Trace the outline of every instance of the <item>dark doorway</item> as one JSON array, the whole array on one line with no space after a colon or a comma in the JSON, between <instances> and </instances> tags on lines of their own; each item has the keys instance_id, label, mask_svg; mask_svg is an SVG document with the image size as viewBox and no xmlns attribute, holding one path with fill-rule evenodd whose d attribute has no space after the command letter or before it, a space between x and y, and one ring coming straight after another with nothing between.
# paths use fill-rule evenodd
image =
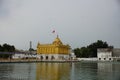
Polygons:
<instances>
[{"instance_id":1,"label":"dark doorway","mask_svg":"<svg viewBox=\"0 0 120 80\"><path fill-rule=\"evenodd\" d=\"M52 55L51 60L54 60L56 58L53 56Z\"/></svg>"},{"instance_id":2,"label":"dark doorway","mask_svg":"<svg viewBox=\"0 0 120 80\"><path fill-rule=\"evenodd\" d=\"M46 60L48 60L48 56L46 56Z\"/></svg>"},{"instance_id":3,"label":"dark doorway","mask_svg":"<svg viewBox=\"0 0 120 80\"><path fill-rule=\"evenodd\" d=\"M43 56L42 55L40 59L43 60Z\"/></svg>"}]
</instances>

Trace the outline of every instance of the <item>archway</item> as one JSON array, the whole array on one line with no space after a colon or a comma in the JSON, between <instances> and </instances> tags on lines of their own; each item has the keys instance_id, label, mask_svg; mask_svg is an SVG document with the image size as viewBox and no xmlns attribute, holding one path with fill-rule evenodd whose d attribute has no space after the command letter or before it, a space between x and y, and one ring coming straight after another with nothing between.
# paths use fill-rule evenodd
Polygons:
<instances>
[{"instance_id":1,"label":"archway","mask_svg":"<svg viewBox=\"0 0 120 80\"><path fill-rule=\"evenodd\" d=\"M51 56L51 60L54 60L56 58L53 56Z\"/></svg>"},{"instance_id":2,"label":"archway","mask_svg":"<svg viewBox=\"0 0 120 80\"><path fill-rule=\"evenodd\" d=\"M48 60L48 56L46 56L46 60Z\"/></svg>"},{"instance_id":3,"label":"archway","mask_svg":"<svg viewBox=\"0 0 120 80\"><path fill-rule=\"evenodd\" d=\"M43 56L42 55L40 59L43 60Z\"/></svg>"}]
</instances>

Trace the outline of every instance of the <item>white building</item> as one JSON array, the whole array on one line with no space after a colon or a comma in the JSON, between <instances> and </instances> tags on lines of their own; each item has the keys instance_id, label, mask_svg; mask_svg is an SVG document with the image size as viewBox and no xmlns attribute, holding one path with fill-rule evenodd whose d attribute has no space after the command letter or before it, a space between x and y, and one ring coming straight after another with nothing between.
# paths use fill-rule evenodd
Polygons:
<instances>
[{"instance_id":1,"label":"white building","mask_svg":"<svg viewBox=\"0 0 120 80\"><path fill-rule=\"evenodd\" d=\"M120 60L120 49L116 49L115 47L115 49L105 48L100 48L98 49L97 50L97 57L99 61L116 61Z\"/></svg>"},{"instance_id":2,"label":"white building","mask_svg":"<svg viewBox=\"0 0 120 80\"><path fill-rule=\"evenodd\" d=\"M24 53L20 52L16 52L12 55L12 59L25 59L32 58L36 58L36 54Z\"/></svg>"},{"instance_id":3,"label":"white building","mask_svg":"<svg viewBox=\"0 0 120 80\"><path fill-rule=\"evenodd\" d=\"M98 60L103 61L112 61L113 60L112 55L112 49L106 48L100 48L102 49L97 49L97 56Z\"/></svg>"},{"instance_id":4,"label":"white building","mask_svg":"<svg viewBox=\"0 0 120 80\"><path fill-rule=\"evenodd\" d=\"M70 54L70 58L73 60L77 58L76 57L75 53L71 52Z\"/></svg>"},{"instance_id":5,"label":"white building","mask_svg":"<svg viewBox=\"0 0 120 80\"><path fill-rule=\"evenodd\" d=\"M12 55L12 59L21 59L26 57L27 56L23 53L16 53Z\"/></svg>"}]
</instances>

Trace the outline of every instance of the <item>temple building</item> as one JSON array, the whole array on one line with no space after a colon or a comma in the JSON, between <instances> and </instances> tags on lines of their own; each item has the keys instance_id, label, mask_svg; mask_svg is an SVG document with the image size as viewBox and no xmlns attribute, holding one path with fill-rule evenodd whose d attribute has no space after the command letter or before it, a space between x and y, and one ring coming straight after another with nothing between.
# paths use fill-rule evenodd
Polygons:
<instances>
[{"instance_id":1,"label":"temple building","mask_svg":"<svg viewBox=\"0 0 120 80\"><path fill-rule=\"evenodd\" d=\"M118 48L98 48L97 51L97 57L99 61L120 61L120 49Z\"/></svg>"},{"instance_id":2,"label":"temple building","mask_svg":"<svg viewBox=\"0 0 120 80\"><path fill-rule=\"evenodd\" d=\"M38 43L37 48L37 57L42 60L65 60L69 59L70 50L70 46L68 45L64 45L58 36L57 36L55 40L54 40L52 44L44 44Z\"/></svg>"}]
</instances>

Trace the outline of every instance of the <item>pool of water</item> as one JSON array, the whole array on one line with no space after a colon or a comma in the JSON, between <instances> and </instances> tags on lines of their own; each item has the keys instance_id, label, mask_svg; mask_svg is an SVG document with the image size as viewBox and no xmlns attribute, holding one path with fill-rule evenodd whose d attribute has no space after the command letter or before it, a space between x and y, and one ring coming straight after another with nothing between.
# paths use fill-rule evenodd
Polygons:
<instances>
[{"instance_id":1,"label":"pool of water","mask_svg":"<svg viewBox=\"0 0 120 80\"><path fill-rule=\"evenodd\" d=\"M0 80L120 80L120 62L78 62L76 63L0 63Z\"/></svg>"}]
</instances>

